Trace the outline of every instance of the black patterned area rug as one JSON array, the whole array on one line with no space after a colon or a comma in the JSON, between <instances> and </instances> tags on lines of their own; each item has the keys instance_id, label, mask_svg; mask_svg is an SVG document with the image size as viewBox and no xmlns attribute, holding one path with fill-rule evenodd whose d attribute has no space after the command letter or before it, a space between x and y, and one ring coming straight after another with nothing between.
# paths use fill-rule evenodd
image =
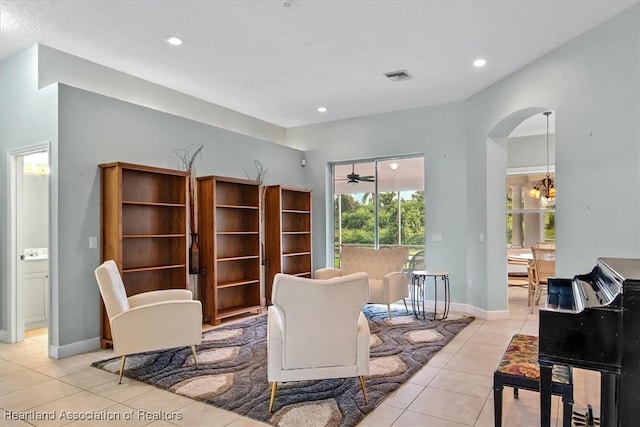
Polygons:
<instances>
[{"instance_id":1,"label":"black patterned area rug","mask_svg":"<svg viewBox=\"0 0 640 427\"><path fill-rule=\"evenodd\" d=\"M268 412L270 389L267 379L267 362L266 343L267 319L266 315L204 332L202 344L196 347L199 367L195 368L190 348L181 348L127 356L124 375L211 405L278 426L335 426L348 427L356 425L391 393L397 389L423 366L475 317L462 317L438 321L417 319L403 310L394 311L390 322L385 306L366 305L364 309L370 328L370 375L365 377L369 400L366 405L357 378L336 379L279 383L273 413ZM92 366L115 373L119 372L119 357L93 363Z\"/></svg>"}]
</instances>

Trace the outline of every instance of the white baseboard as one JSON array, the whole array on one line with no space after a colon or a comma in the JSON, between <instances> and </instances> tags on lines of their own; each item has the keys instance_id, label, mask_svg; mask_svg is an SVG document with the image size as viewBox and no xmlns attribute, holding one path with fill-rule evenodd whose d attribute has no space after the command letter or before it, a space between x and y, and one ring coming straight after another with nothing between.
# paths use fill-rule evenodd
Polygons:
<instances>
[{"instance_id":1,"label":"white baseboard","mask_svg":"<svg viewBox=\"0 0 640 427\"><path fill-rule=\"evenodd\" d=\"M454 305L461 306L460 310L456 309L456 311L463 311L470 314L482 319L487 320L498 320L509 319L510 315L509 310L497 310L489 311L472 306L467 304L452 304L452 308Z\"/></svg>"},{"instance_id":2,"label":"white baseboard","mask_svg":"<svg viewBox=\"0 0 640 427\"><path fill-rule=\"evenodd\" d=\"M469 314L481 319L488 320L496 320L509 319L510 315L508 310L500 310L488 311L468 304L451 302L450 307L450 311L452 311ZM428 312L434 309L434 300L425 300L425 310ZM444 301L438 300L437 309L438 313L442 313L444 308ZM410 301L406 301L410 308ZM395 304L401 304L400 302Z\"/></svg>"},{"instance_id":3,"label":"white baseboard","mask_svg":"<svg viewBox=\"0 0 640 427\"><path fill-rule=\"evenodd\" d=\"M96 337L87 340L75 342L73 343L61 346L49 345L49 357L56 359L60 359L71 356L95 350L100 348L100 337Z\"/></svg>"},{"instance_id":4,"label":"white baseboard","mask_svg":"<svg viewBox=\"0 0 640 427\"><path fill-rule=\"evenodd\" d=\"M0 330L0 341L5 342L9 342L9 334L7 330L1 329Z\"/></svg>"}]
</instances>

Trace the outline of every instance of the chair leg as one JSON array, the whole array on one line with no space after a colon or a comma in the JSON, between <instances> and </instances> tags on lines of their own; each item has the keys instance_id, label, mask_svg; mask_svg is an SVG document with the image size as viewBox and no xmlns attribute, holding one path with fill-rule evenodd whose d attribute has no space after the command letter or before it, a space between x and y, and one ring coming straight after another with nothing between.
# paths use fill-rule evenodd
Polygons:
<instances>
[{"instance_id":1,"label":"chair leg","mask_svg":"<svg viewBox=\"0 0 640 427\"><path fill-rule=\"evenodd\" d=\"M364 378L363 376L359 376L359 379L363 393L365 404L368 404L368 396L365 383Z\"/></svg>"},{"instance_id":2,"label":"chair leg","mask_svg":"<svg viewBox=\"0 0 640 427\"><path fill-rule=\"evenodd\" d=\"M126 355L123 355L121 358L120 371L119 375L119 379L118 384L121 384L121 380L123 375L124 367L125 365Z\"/></svg>"},{"instance_id":3,"label":"chair leg","mask_svg":"<svg viewBox=\"0 0 640 427\"><path fill-rule=\"evenodd\" d=\"M534 284L532 288L530 288L528 301L528 305L529 305L531 309L530 311L533 315L534 312L535 304L535 298L538 291L539 286L541 285L537 284Z\"/></svg>"},{"instance_id":4,"label":"chair leg","mask_svg":"<svg viewBox=\"0 0 640 427\"><path fill-rule=\"evenodd\" d=\"M195 366L196 370L198 368L198 364L197 359L195 345L192 345L191 348L194 361Z\"/></svg>"},{"instance_id":5,"label":"chair leg","mask_svg":"<svg viewBox=\"0 0 640 427\"><path fill-rule=\"evenodd\" d=\"M391 319L391 313L390 304L387 304L388 312L389 319Z\"/></svg>"},{"instance_id":6,"label":"chair leg","mask_svg":"<svg viewBox=\"0 0 640 427\"><path fill-rule=\"evenodd\" d=\"M540 303L541 293L542 284L538 283L535 288L534 294L533 294L532 298L532 302L531 313L535 312L534 311L534 307L538 307Z\"/></svg>"},{"instance_id":7,"label":"chair leg","mask_svg":"<svg viewBox=\"0 0 640 427\"><path fill-rule=\"evenodd\" d=\"M403 297L403 302L405 306L405 309L407 313L408 315L409 313L406 301Z\"/></svg>"},{"instance_id":8,"label":"chair leg","mask_svg":"<svg viewBox=\"0 0 640 427\"><path fill-rule=\"evenodd\" d=\"M275 380L272 384L270 399L269 408L269 412L272 412L273 404L274 404L275 396L277 388L277 383Z\"/></svg>"},{"instance_id":9,"label":"chair leg","mask_svg":"<svg viewBox=\"0 0 640 427\"><path fill-rule=\"evenodd\" d=\"M539 284L536 289L535 300L536 305L539 305L541 297L542 288L542 284Z\"/></svg>"}]
</instances>

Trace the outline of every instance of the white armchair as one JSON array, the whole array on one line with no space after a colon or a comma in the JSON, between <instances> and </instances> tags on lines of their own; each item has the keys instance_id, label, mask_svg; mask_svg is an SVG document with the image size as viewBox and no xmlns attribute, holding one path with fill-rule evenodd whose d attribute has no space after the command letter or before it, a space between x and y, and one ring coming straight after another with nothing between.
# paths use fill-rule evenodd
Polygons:
<instances>
[{"instance_id":1,"label":"white armchair","mask_svg":"<svg viewBox=\"0 0 640 427\"><path fill-rule=\"evenodd\" d=\"M407 247L400 247L382 248L378 250L348 246L343 246L340 255L340 269L332 268L323 268L315 271L315 279L327 279L357 272L366 272L369 279L369 304L386 304L390 319L391 315L390 304L400 300L404 301L405 307L408 311L405 300L408 296L408 277L403 272L403 268L409 257L409 251Z\"/></svg>"},{"instance_id":2,"label":"white armchair","mask_svg":"<svg viewBox=\"0 0 640 427\"><path fill-rule=\"evenodd\" d=\"M369 374L369 327L366 318L362 312L362 307L367 303L369 291L366 274L359 273L327 280L318 280L296 277L280 273L275 275L272 291L272 304L268 310L267 352L268 356L268 381L272 383L269 411L273 408L278 382L335 378L358 377L362 388L365 402L368 401L363 375Z\"/></svg>"},{"instance_id":3,"label":"white armchair","mask_svg":"<svg viewBox=\"0 0 640 427\"><path fill-rule=\"evenodd\" d=\"M153 291L134 295L127 298L125 287L115 262L108 259L94 271L110 323L114 354L122 357L120 367L119 383L121 383L126 357L130 354L186 346L190 346L196 367L197 363L195 345L200 344L202 335L202 311L200 301L193 301L191 291L184 289L173 289Z\"/></svg>"}]
</instances>

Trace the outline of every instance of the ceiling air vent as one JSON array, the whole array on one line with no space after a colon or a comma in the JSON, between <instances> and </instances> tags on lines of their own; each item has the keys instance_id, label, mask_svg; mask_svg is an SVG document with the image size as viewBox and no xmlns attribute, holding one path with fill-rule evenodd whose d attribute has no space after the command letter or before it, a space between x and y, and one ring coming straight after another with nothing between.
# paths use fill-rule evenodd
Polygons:
<instances>
[{"instance_id":1,"label":"ceiling air vent","mask_svg":"<svg viewBox=\"0 0 640 427\"><path fill-rule=\"evenodd\" d=\"M387 72L383 74L390 80L394 82L409 80L413 78L406 70L401 70L397 71Z\"/></svg>"}]
</instances>

